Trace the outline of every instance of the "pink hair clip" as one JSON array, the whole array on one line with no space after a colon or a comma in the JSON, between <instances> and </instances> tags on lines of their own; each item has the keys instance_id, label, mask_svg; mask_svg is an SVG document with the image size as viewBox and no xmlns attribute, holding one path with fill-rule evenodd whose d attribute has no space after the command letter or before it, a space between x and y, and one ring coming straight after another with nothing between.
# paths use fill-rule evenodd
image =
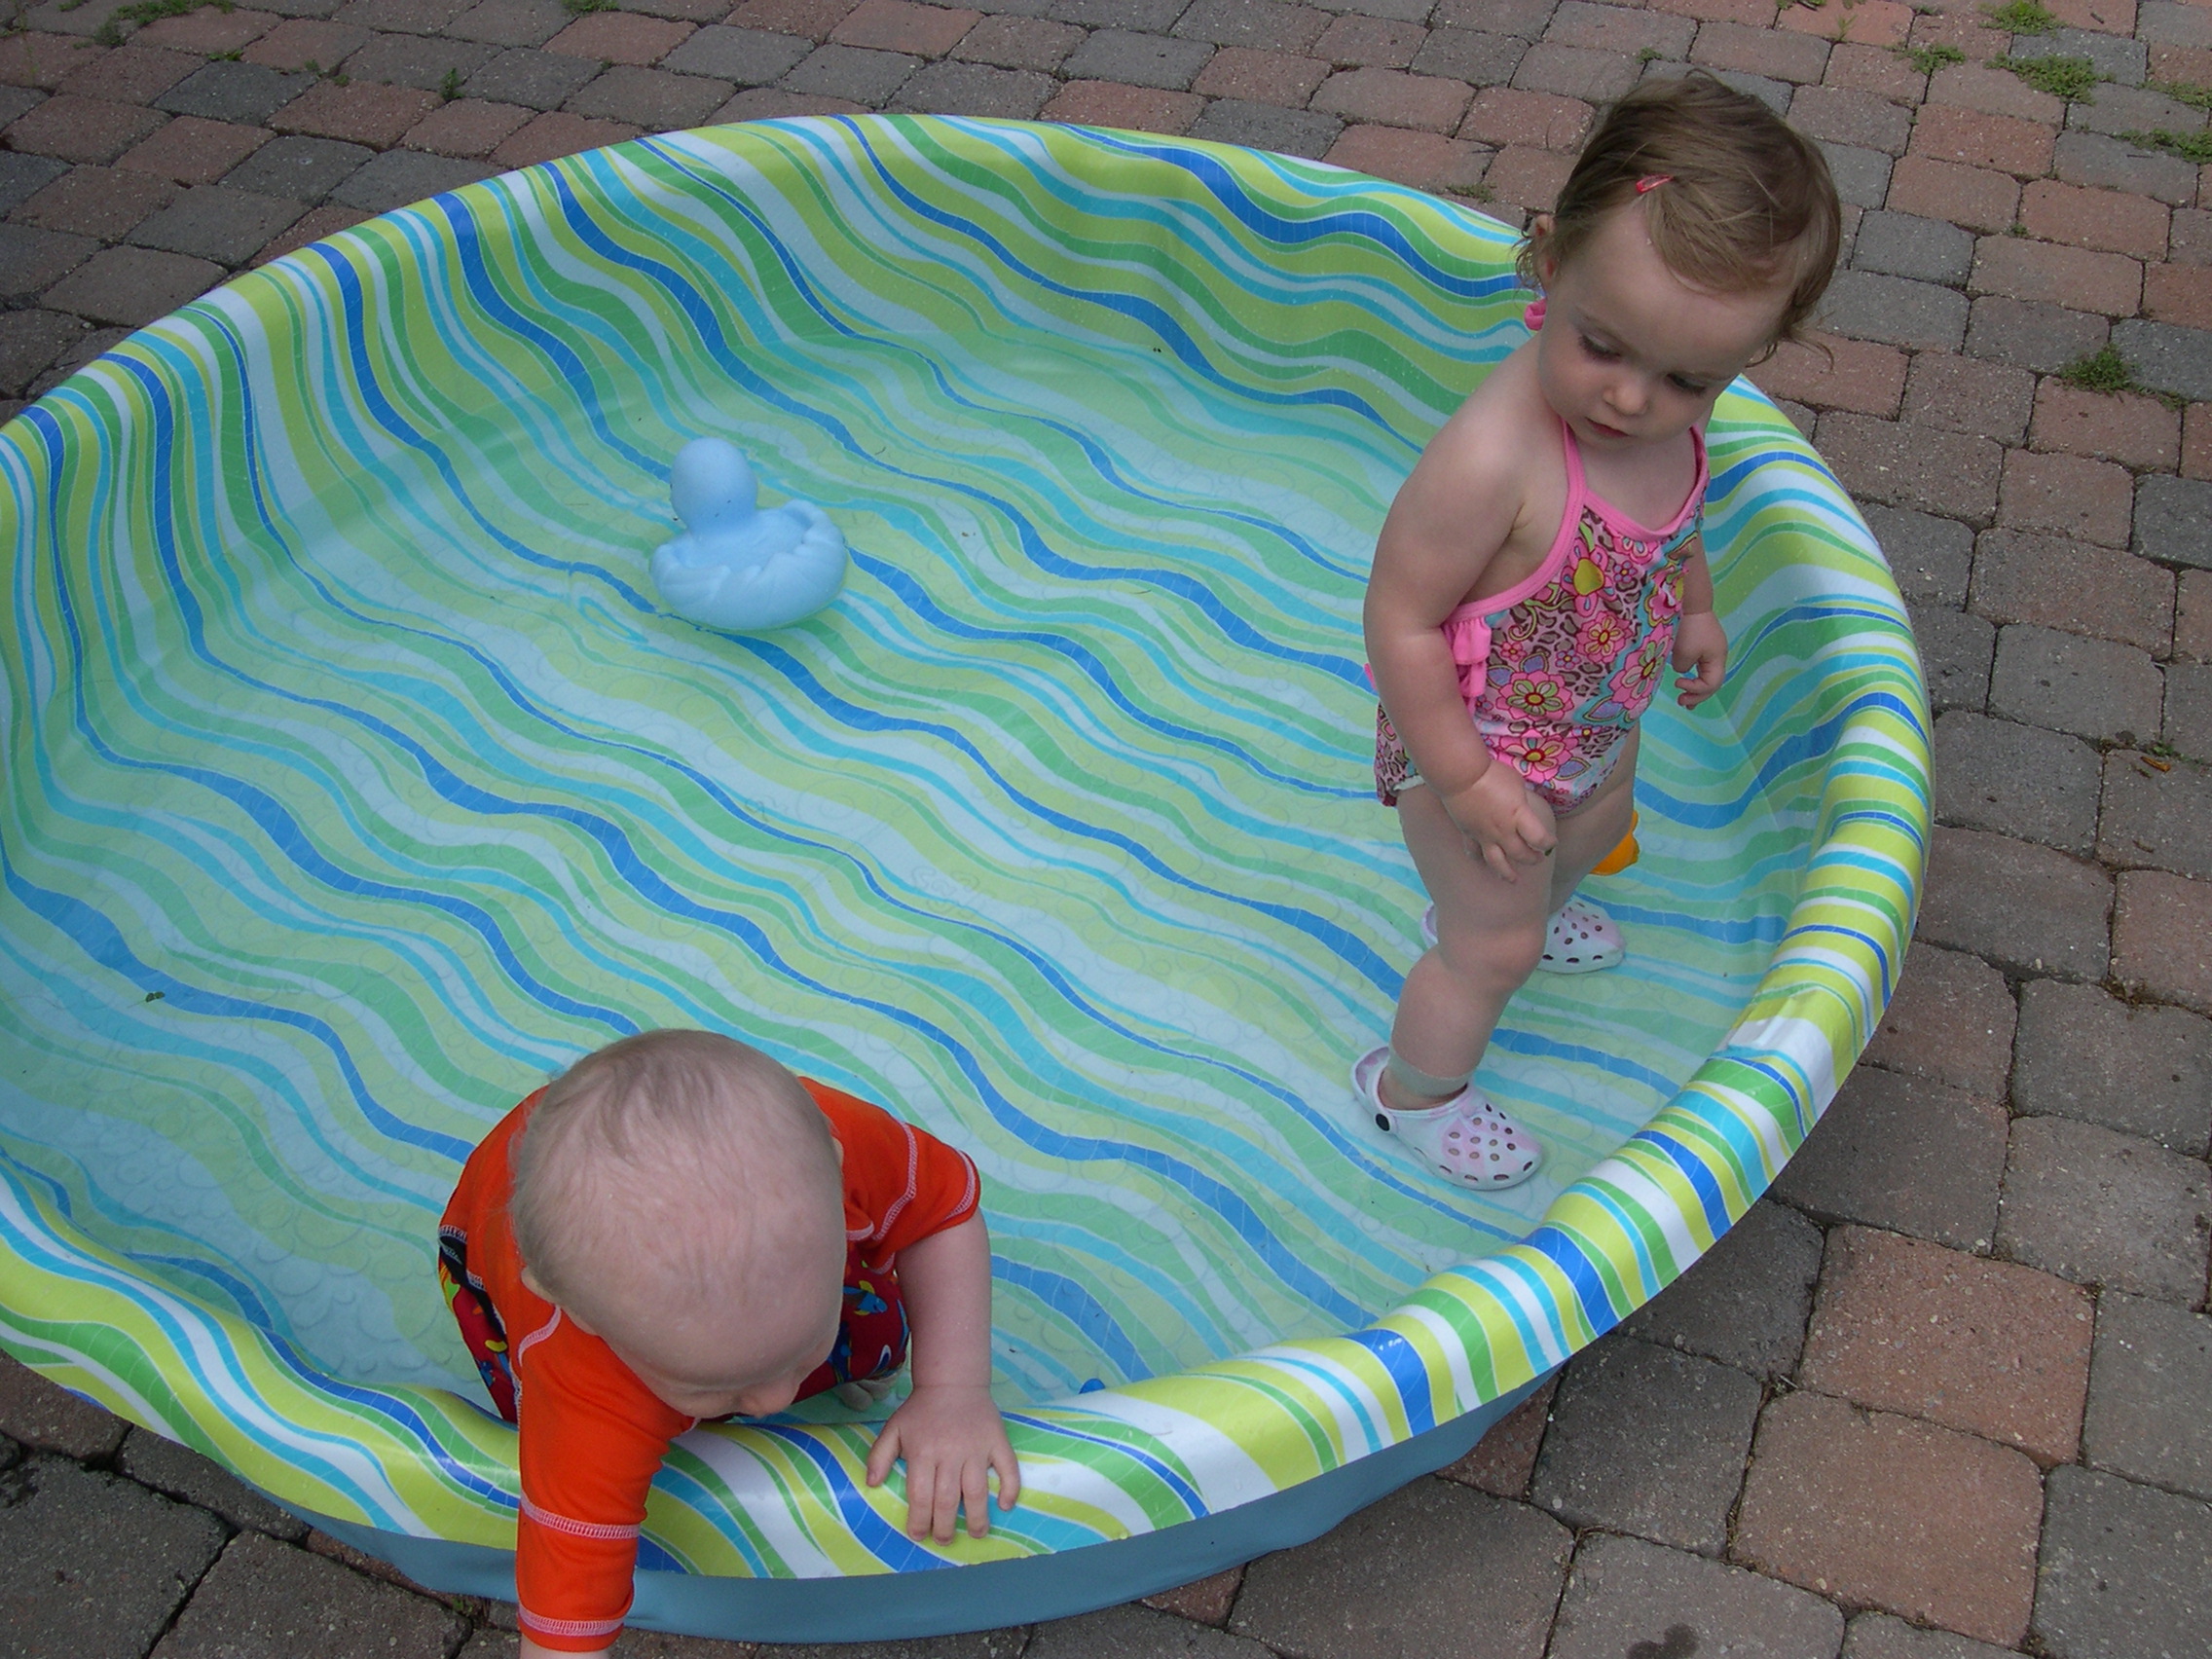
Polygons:
<instances>
[{"instance_id":1,"label":"pink hair clip","mask_svg":"<svg viewBox=\"0 0 2212 1659\"><path fill-rule=\"evenodd\" d=\"M1641 196L1660 186L1673 181L1673 175L1654 174L1639 178L1635 184L1635 191Z\"/></svg>"}]
</instances>

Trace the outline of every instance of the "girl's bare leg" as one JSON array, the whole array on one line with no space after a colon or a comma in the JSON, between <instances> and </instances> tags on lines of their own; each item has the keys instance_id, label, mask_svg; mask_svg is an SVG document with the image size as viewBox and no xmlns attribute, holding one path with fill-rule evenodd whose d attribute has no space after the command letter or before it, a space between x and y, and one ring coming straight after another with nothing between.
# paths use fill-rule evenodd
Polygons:
<instances>
[{"instance_id":1,"label":"girl's bare leg","mask_svg":"<svg viewBox=\"0 0 2212 1659\"><path fill-rule=\"evenodd\" d=\"M1542 865L1517 866L1518 881L1504 882L1482 862L1425 784L1406 791L1399 801L1402 832L1436 909L1438 940L1407 976L1392 1029L1391 1049L1405 1064L1440 1079L1463 1078L1479 1063L1506 1003L1533 972L1542 954L1548 917L1627 832L1632 802L1636 737L1631 734L1621 757L1598 792L1576 812L1556 822L1557 845ZM1384 1104L1395 1110L1417 1110L1436 1103L1450 1094L1414 1095L1386 1071L1378 1086Z\"/></svg>"},{"instance_id":2,"label":"girl's bare leg","mask_svg":"<svg viewBox=\"0 0 2212 1659\"><path fill-rule=\"evenodd\" d=\"M1596 793L1573 813L1556 821L1557 843L1551 863L1552 876L1547 917L1567 901L1592 870L1630 832L1633 805L1633 784L1641 733L1632 731L1621 745L1621 756Z\"/></svg>"},{"instance_id":3,"label":"girl's bare leg","mask_svg":"<svg viewBox=\"0 0 2212 1659\"><path fill-rule=\"evenodd\" d=\"M1398 811L1408 847L1437 910L1438 943L1418 961L1407 977L1391 1032L1391 1049L1404 1063L1439 1079L1457 1079L1471 1072L1479 1060L1507 1000L1535 968L1543 947L1552 858L1539 865L1516 866L1517 881L1506 883L1480 861L1432 790L1423 784L1401 793ZM1415 1096L1386 1072L1379 1085L1383 1103L1395 1110L1419 1110L1454 1093Z\"/></svg>"}]
</instances>

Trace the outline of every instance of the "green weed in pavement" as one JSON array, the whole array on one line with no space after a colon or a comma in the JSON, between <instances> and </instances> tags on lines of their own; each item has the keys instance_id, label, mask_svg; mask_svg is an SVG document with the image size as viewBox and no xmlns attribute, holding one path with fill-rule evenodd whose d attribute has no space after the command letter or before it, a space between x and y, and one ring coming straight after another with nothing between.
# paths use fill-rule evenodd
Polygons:
<instances>
[{"instance_id":1,"label":"green weed in pavement","mask_svg":"<svg viewBox=\"0 0 2212 1659\"><path fill-rule=\"evenodd\" d=\"M2002 55L1991 60L1992 66L2007 69L2037 90L2068 101L2094 102L2093 90L2103 78L2088 58L2074 56L2047 56L2023 59Z\"/></svg>"},{"instance_id":2,"label":"green weed in pavement","mask_svg":"<svg viewBox=\"0 0 2212 1659\"><path fill-rule=\"evenodd\" d=\"M2097 351L2078 358L2062 371L2059 378L2068 386L2092 392L2115 393L2130 390L2134 386L2132 371L2116 348L2108 344Z\"/></svg>"},{"instance_id":3,"label":"green weed in pavement","mask_svg":"<svg viewBox=\"0 0 2212 1659\"><path fill-rule=\"evenodd\" d=\"M1984 16L1996 26L2016 34L2042 34L2053 31L2058 25L2058 18L2038 0L2007 0L2004 4L1984 7Z\"/></svg>"},{"instance_id":4,"label":"green weed in pavement","mask_svg":"<svg viewBox=\"0 0 2212 1659\"><path fill-rule=\"evenodd\" d=\"M1910 62L1917 71L1925 75L1933 74L1941 68L1966 62L1966 55L1961 50L1947 43L1929 46L1901 45L1891 49L1899 55Z\"/></svg>"}]
</instances>

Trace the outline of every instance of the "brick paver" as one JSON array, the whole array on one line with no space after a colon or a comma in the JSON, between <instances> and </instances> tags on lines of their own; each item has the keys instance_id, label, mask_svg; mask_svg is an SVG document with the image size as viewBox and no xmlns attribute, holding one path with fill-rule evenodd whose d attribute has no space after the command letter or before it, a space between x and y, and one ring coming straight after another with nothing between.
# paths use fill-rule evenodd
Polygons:
<instances>
[{"instance_id":1,"label":"brick paver","mask_svg":"<svg viewBox=\"0 0 2212 1659\"><path fill-rule=\"evenodd\" d=\"M2212 1396L2212 1318L2169 1304L2108 1291L2099 1299L2095 1351L2083 1440L2084 1459L2092 1465L2195 1497L2212 1500L2212 1418L2202 1407Z\"/></svg>"},{"instance_id":2,"label":"brick paver","mask_svg":"<svg viewBox=\"0 0 2212 1659\"><path fill-rule=\"evenodd\" d=\"M1572 1526L1626 1532L1712 1556L1722 1550L1761 1396L1758 1381L1729 1366L1622 1337L1598 1344L1569 1363L1556 1399L1530 1490L1531 1501Z\"/></svg>"},{"instance_id":3,"label":"brick paver","mask_svg":"<svg viewBox=\"0 0 2212 1659\"><path fill-rule=\"evenodd\" d=\"M2013 1057L2014 1000L2002 976L1979 958L1918 943L1904 960L1904 974L1864 1054L1868 1064L1940 1081L1985 1099L2000 1099Z\"/></svg>"},{"instance_id":4,"label":"brick paver","mask_svg":"<svg viewBox=\"0 0 2212 1659\"><path fill-rule=\"evenodd\" d=\"M180 114L249 124L261 124L306 91L313 79L310 74L287 74L244 61L214 60L195 71L154 100L157 108Z\"/></svg>"},{"instance_id":5,"label":"brick paver","mask_svg":"<svg viewBox=\"0 0 2212 1659\"><path fill-rule=\"evenodd\" d=\"M436 1602L377 1581L308 1552L288 1547L257 1531L247 1530L235 1537L200 1585L174 1626L153 1650L162 1659L226 1659L229 1655L328 1652L364 1627L385 1632L394 1651L434 1652L458 1640L465 1629L457 1614Z\"/></svg>"},{"instance_id":6,"label":"brick paver","mask_svg":"<svg viewBox=\"0 0 2212 1659\"><path fill-rule=\"evenodd\" d=\"M2128 545L2134 482L2122 466L2076 456L2014 450L2007 454L2000 494L1999 522L2009 527L2077 537L2109 546Z\"/></svg>"},{"instance_id":7,"label":"brick paver","mask_svg":"<svg viewBox=\"0 0 2212 1659\"><path fill-rule=\"evenodd\" d=\"M1798 1380L1806 1387L1951 1426L2024 1450L2043 1464L2071 1460L2076 1456L2088 1382L2093 1306L2086 1291L2049 1275L1875 1230L1840 1227L1829 1236L1825 1266Z\"/></svg>"},{"instance_id":8,"label":"brick paver","mask_svg":"<svg viewBox=\"0 0 2212 1659\"><path fill-rule=\"evenodd\" d=\"M1886 422L1895 420L1904 395L1910 357L1894 347L1825 334L1804 345L1788 344L1766 364L1753 371L1755 382L1772 396L1872 416Z\"/></svg>"},{"instance_id":9,"label":"brick paver","mask_svg":"<svg viewBox=\"0 0 2212 1659\"><path fill-rule=\"evenodd\" d=\"M807 56L808 49L803 41L766 31L732 28L718 24L696 30L660 61L660 66L673 72L709 77L741 86L770 85ZM1014 62L1004 66L1051 69L1056 58L1042 64ZM1003 58L977 55L981 61L1000 63ZM1032 19L1006 19L1026 24Z\"/></svg>"},{"instance_id":10,"label":"brick paver","mask_svg":"<svg viewBox=\"0 0 2212 1659\"><path fill-rule=\"evenodd\" d=\"M636 134L638 129L622 123L607 120L595 120L565 113L546 113L537 116L493 149L490 160L509 169L621 141Z\"/></svg>"},{"instance_id":11,"label":"brick paver","mask_svg":"<svg viewBox=\"0 0 2212 1659\"><path fill-rule=\"evenodd\" d=\"M1964 604L1968 594L1975 538L1971 529L1955 520L1905 509L1869 504L1862 509L1890 562L1901 592L1907 601L1928 606L1954 608ZM1976 391L1974 400L1984 406L2002 401L2004 393L1991 393L1985 388ZM1913 365L1916 377L1922 363L1965 363L1965 359L1923 357ZM2026 399L2022 397L2018 424L2025 428Z\"/></svg>"},{"instance_id":12,"label":"brick paver","mask_svg":"<svg viewBox=\"0 0 2212 1659\"><path fill-rule=\"evenodd\" d=\"M113 247L101 250L47 292L47 301L57 308L72 311L90 320L135 327L154 320L204 291L223 275L223 267L208 260L176 253L133 247Z\"/></svg>"},{"instance_id":13,"label":"brick paver","mask_svg":"<svg viewBox=\"0 0 2212 1659\"><path fill-rule=\"evenodd\" d=\"M1854 1222L1890 1229L1970 1250L1987 1250L1995 1237L2008 1125L2003 1105L1931 1080L1898 1075L1866 1064L1854 1073L1775 1185L1777 1196L1822 1222Z\"/></svg>"},{"instance_id":14,"label":"brick paver","mask_svg":"<svg viewBox=\"0 0 2212 1659\"><path fill-rule=\"evenodd\" d=\"M1965 709L1950 709L1938 717L1936 733L1936 815L1943 825L1997 831L2078 855L2089 853L2096 842L2102 769L2095 748L2079 738L2011 720L1991 719ZM1922 1050L1932 1059L1941 1051Z\"/></svg>"},{"instance_id":15,"label":"brick paver","mask_svg":"<svg viewBox=\"0 0 2212 1659\"><path fill-rule=\"evenodd\" d=\"M242 61L281 71L306 71L316 74L333 70L355 52L378 38L371 30L318 18L297 18L283 21L241 53Z\"/></svg>"},{"instance_id":16,"label":"brick paver","mask_svg":"<svg viewBox=\"0 0 2212 1659\"><path fill-rule=\"evenodd\" d=\"M147 1430L131 1428L116 1459L117 1470L142 1485L178 1500L212 1512L234 1528L260 1531L292 1543L308 1535L307 1526L203 1456Z\"/></svg>"},{"instance_id":17,"label":"brick paver","mask_svg":"<svg viewBox=\"0 0 2212 1659\"><path fill-rule=\"evenodd\" d=\"M129 240L133 244L233 265L242 263L303 215L304 203L210 184L191 190L130 231Z\"/></svg>"},{"instance_id":18,"label":"brick paver","mask_svg":"<svg viewBox=\"0 0 2212 1659\"><path fill-rule=\"evenodd\" d=\"M461 90L470 96L546 111L556 110L599 74L599 67L587 59L516 46L501 53L466 79Z\"/></svg>"},{"instance_id":19,"label":"brick paver","mask_svg":"<svg viewBox=\"0 0 2212 1659\"><path fill-rule=\"evenodd\" d=\"M149 103L180 82L208 67L203 56L196 53L153 50L136 42L105 54L96 63L85 65L60 83L59 92L83 93L129 103Z\"/></svg>"},{"instance_id":20,"label":"brick paver","mask_svg":"<svg viewBox=\"0 0 2212 1659\"><path fill-rule=\"evenodd\" d=\"M2124 1003L2098 987L2041 980L2026 985L2021 997L2012 1084L2012 1106L2023 1114L2062 1116L2125 1131L2193 1157L2202 1157L2212 1139L2212 1021L2176 1008Z\"/></svg>"},{"instance_id":21,"label":"brick paver","mask_svg":"<svg viewBox=\"0 0 2212 1659\"><path fill-rule=\"evenodd\" d=\"M907 0L865 0L832 29L830 38L842 44L913 54L925 57L942 56L981 18L979 12L914 4Z\"/></svg>"},{"instance_id":22,"label":"brick paver","mask_svg":"<svg viewBox=\"0 0 2212 1659\"><path fill-rule=\"evenodd\" d=\"M449 102L432 111L406 133L404 142L412 149L452 157L477 157L487 155L510 134L533 118L535 113L527 108L481 99L465 98Z\"/></svg>"},{"instance_id":23,"label":"brick paver","mask_svg":"<svg viewBox=\"0 0 2212 1659\"><path fill-rule=\"evenodd\" d=\"M1218 1628L1226 1624L1243 1581L1244 1568L1236 1567L1145 1599L1144 1605L1175 1614L1190 1621Z\"/></svg>"},{"instance_id":24,"label":"brick paver","mask_svg":"<svg viewBox=\"0 0 2212 1659\"><path fill-rule=\"evenodd\" d=\"M2212 506L2212 492L2202 480L2148 475L2137 482L2133 550L2187 568L2212 569L2212 522L2205 514Z\"/></svg>"},{"instance_id":25,"label":"brick paver","mask_svg":"<svg viewBox=\"0 0 2212 1659\"><path fill-rule=\"evenodd\" d=\"M1273 1659L1270 1649L1258 1641L1209 1629L1165 1612L1128 1604L1039 1627L1021 1652L1024 1659L1150 1659L1154 1655L1174 1655L1178 1659Z\"/></svg>"},{"instance_id":26,"label":"brick paver","mask_svg":"<svg viewBox=\"0 0 2212 1659\"><path fill-rule=\"evenodd\" d=\"M122 1443L126 1425L103 1410L19 1365L0 1359L0 1435L26 1446L80 1459L103 1459Z\"/></svg>"},{"instance_id":27,"label":"brick paver","mask_svg":"<svg viewBox=\"0 0 2212 1659\"><path fill-rule=\"evenodd\" d=\"M0 313L0 393L16 396L87 331L88 325L80 318L34 309Z\"/></svg>"},{"instance_id":28,"label":"brick paver","mask_svg":"<svg viewBox=\"0 0 2212 1659\"><path fill-rule=\"evenodd\" d=\"M2212 1176L2201 1161L2104 1127L2056 1118L2025 1118L2013 1124L1998 1239L2001 1253L2063 1277L2193 1305L2203 1301L2212 1234Z\"/></svg>"},{"instance_id":29,"label":"brick paver","mask_svg":"<svg viewBox=\"0 0 2212 1659\"><path fill-rule=\"evenodd\" d=\"M1840 1659L2005 1659L2009 1651L1947 1632L1911 1625L1894 1615L1869 1610L1851 1619Z\"/></svg>"},{"instance_id":30,"label":"brick paver","mask_svg":"<svg viewBox=\"0 0 2212 1659\"><path fill-rule=\"evenodd\" d=\"M2120 877L2115 922L2113 966L2115 977L2155 1001L2172 1003L2212 1014L2212 883L2156 871L2133 871Z\"/></svg>"},{"instance_id":31,"label":"brick paver","mask_svg":"<svg viewBox=\"0 0 2212 1659\"><path fill-rule=\"evenodd\" d=\"M1478 1446L1439 1474L1500 1497L1517 1499L1526 1497L1541 1443L1545 1437L1558 1385L1556 1378L1541 1386L1486 1434Z\"/></svg>"},{"instance_id":32,"label":"brick paver","mask_svg":"<svg viewBox=\"0 0 2212 1659\"><path fill-rule=\"evenodd\" d=\"M267 129L181 115L119 158L117 166L188 185L213 184L272 138Z\"/></svg>"},{"instance_id":33,"label":"brick paver","mask_svg":"<svg viewBox=\"0 0 2212 1659\"><path fill-rule=\"evenodd\" d=\"M1965 279L1973 263L1974 238L1945 221L1891 211L1872 211L1862 216L1854 240L1854 268L1938 283L1955 283Z\"/></svg>"},{"instance_id":34,"label":"brick paver","mask_svg":"<svg viewBox=\"0 0 2212 1659\"><path fill-rule=\"evenodd\" d=\"M2066 1659L2146 1659L2151 1654L2178 1658L2201 1648L2203 1633L2212 1627L2212 1577L2203 1568L2212 1556L2212 1506L2088 1469L2063 1468L2052 1472L2035 1601L2034 1635L2046 1651Z\"/></svg>"},{"instance_id":35,"label":"brick paver","mask_svg":"<svg viewBox=\"0 0 2212 1659\"><path fill-rule=\"evenodd\" d=\"M1939 829L1933 839L1928 894L1920 917L1919 936L1935 943L1981 955L1999 967L2026 977L2048 976L2095 981L2103 979L2110 961L2109 930L2114 899L2114 880L2096 866L1993 833Z\"/></svg>"},{"instance_id":36,"label":"brick paver","mask_svg":"<svg viewBox=\"0 0 2212 1659\"><path fill-rule=\"evenodd\" d=\"M2066 731L2089 740L2128 744L2157 727L2164 698L2164 680L2148 651L2115 641L2086 638L2029 624L2012 624L2000 630L1990 686L1989 710L2008 719Z\"/></svg>"},{"instance_id":37,"label":"brick paver","mask_svg":"<svg viewBox=\"0 0 2212 1659\"><path fill-rule=\"evenodd\" d=\"M1710 1252L1665 1291L1623 1323L1623 1333L1716 1360L1760 1378L1786 1376L1794 1368L1803 1343L1806 1314L1821 1266L1821 1233L1800 1214L1768 1199L1753 1206Z\"/></svg>"},{"instance_id":38,"label":"brick paver","mask_svg":"<svg viewBox=\"0 0 2212 1659\"><path fill-rule=\"evenodd\" d=\"M7 1637L19 1652L32 1653L53 1637L62 1641L45 1650L95 1654L144 1653L223 1546L225 1528L211 1513L172 1502L120 1476L83 1468L61 1457L38 1455L3 1474L7 1505L0 1509L0 1604L7 1607Z\"/></svg>"},{"instance_id":39,"label":"brick paver","mask_svg":"<svg viewBox=\"0 0 2212 1659\"><path fill-rule=\"evenodd\" d=\"M175 186L141 173L117 167L84 166L73 168L35 193L19 205L12 216L18 223L97 238L116 239L125 236L149 215L167 204L178 194Z\"/></svg>"},{"instance_id":40,"label":"brick paver","mask_svg":"<svg viewBox=\"0 0 2212 1659\"><path fill-rule=\"evenodd\" d=\"M916 1655L1539 1653L1802 1653L1843 1659L1985 1659L2028 1636L2045 1656L2201 1654L2212 1552L2202 1442L2212 1092L2212 174L2123 134L2206 125L2173 85L2212 86L2212 6L2166 0L2050 0L2055 32L2010 35L1968 0L979 0L969 7L888 0L239 0L100 34L116 0L42 0L0 42L0 396L35 395L88 356L227 276L422 193L670 125L876 107L1021 115L1181 132L1311 155L1520 216L1549 204L1599 104L1642 76L1709 65L1820 140L1850 208L1848 256L1821 323L1823 351L1789 348L1756 373L1856 495L1908 599L1936 710L1936 829L1917 940L1865 1057L1775 1191L1681 1281L1448 1471L1312 1545L1104 1617L883 1651ZM512 1653L511 1617L470 1603L453 1608L301 1552L297 1527L210 1464L0 1365L0 1467L17 1458L0 1527L46 1530L0 1571L62 1571L32 1587L73 1654L258 1650L314 1641L302 1618L340 1606L373 1649ZM2002 65L2045 54L2087 58L2107 80L2069 105ZM114 1622L70 1599L79 1569L112 1576ZM744 1648L638 1636L636 1652L732 1659ZM2077 372L2110 344L2133 386ZM2082 1317L2093 1299L2095 1343L2081 1415ZM1646 1438L1665 1454L1641 1469L1605 1448ZM1902 44L1962 54L1959 63L1909 60ZM1767 1398L1748 1472L1741 1440Z\"/></svg>"},{"instance_id":41,"label":"brick paver","mask_svg":"<svg viewBox=\"0 0 2212 1659\"><path fill-rule=\"evenodd\" d=\"M2212 878L2212 768L2189 759L2166 759L2155 767L2150 756L2128 750L2116 750L2106 756L2098 849L2099 857L2115 866L2155 868L2199 878Z\"/></svg>"},{"instance_id":42,"label":"brick paver","mask_svg":"<svg viewBox=\"0 0 2212 1659\"><path fill-rule=\"evenodd\" d=\"M1562 1604L1547 1659L1615 1659L1618 1655L1687 1654L1710 1651L1754 1659L1829 1659L1843 1637L1843 1616L1830 1602L1743 1569L1639 1540L1599 1532L1580 1545Z\"/></svg>"},{"instance_id":43,"label":"brick paver","mask_svg":"<svg viewBox=\"0 0 2212 1659\"><path fill-rule=\"evenodd\" d=\"M390 146L438 105L435 92L387 84L323 82L305 91L279 110L271 124L277 131L329 138L379 148Z\"/></svg>"},{"instance_id":44,"label":"brick paver","mask_svg":"<svg viewBox=\"0 0 2212 1659\"><path fill-rule=\"evenodd\" d=\"M1816 1392L1778 1398L1763 1414L1731 1550L1732 1559L1802 1587L2003 1645L2014 1645L2027 1630L2044 1496L2035 1464L2021 1453L1901 1416L1864 1410Z\"/></svg>"},{"instance_id":45,"label":"brick paver","mask_svg":"<svg viewBox=\"0 0 2212 1659\"><path fill-rule=\"evenodd\" d=\"M1425 1654L1437 1659L1534 1659L1542 1653L1567 1563L1572 1533L1532 1508L1496 1499L1452 1482L1422 1481L1355 1515L1320 1540L1257 1561L1248 1570L1228 1628L1277 1649L1323 1659L1360 1659L1379 1653ZM1478 1559L1489 1569L1479 1577L1463 1568Z\"/></svg>"},{"instance_id":46,"label":"brick paver","mask_svg":"<svg viewBox=\"0 0 2212 1659\"><path fill-rule=\"evenodd\" d=\"M106 99L66 93L51 97L17 120L5 132L6 142L16 151L76 163L103 163L111 161L163 125L166 118L159 111Z\"/></svg>"},{"instance_id":47,"label":"brick paver","mask_svg":"<svg viewBox=\"0 0 2212 1659\"><path fill-rule=\"evenodd\" d=\"M2170 647L2174 602L2174 572L2148 560L2085 542L2011 530L1986 531L1976 542L1971 608L1998 623L2024 623L2131 645L2156 657L2163 657ZM2056 405L2047 381L2036 414L2039 431L2047 435L2046 413ZM2058 390L2072 400L2076 395L2063 386ZM2071 400L2064 407L2071 411L2081 406ZM2164 406L2142 399L2162 413Z\"/></svg>"},{"instance_id":48,"label":"brick paver","mask_svg":"<svg viewBox=\"0 0 2212 1659\"><path fill-rule=\"evenodd\" d=\"M546 51L608 63L650 65L669 54L692 32L692 25L623 12L601 12L582 17L544 44Z\"/></svg>"}]
</instances>

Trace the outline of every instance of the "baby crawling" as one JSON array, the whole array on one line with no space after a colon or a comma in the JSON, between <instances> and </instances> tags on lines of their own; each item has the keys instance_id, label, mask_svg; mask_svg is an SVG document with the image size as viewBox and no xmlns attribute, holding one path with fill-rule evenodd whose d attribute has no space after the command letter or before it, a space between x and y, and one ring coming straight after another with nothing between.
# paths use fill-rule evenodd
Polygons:
<instances>
[{"instance_id":1,"label":"baby crawling","mask_svg":"<svg viewBox=\"0 0 2212 1659\"><path fill-rule=\"evenodd\" d=\"M965 1156L873 1105L794 1074L746 1044L703 1031L665 1030L623 1039L589 1055L511 1111L469 1158L440 1226L440 1277L446 1297L497 1409L519 1428L518 1615L522 1653L603 1651L624 1625L647 1493L671 1441L703 1419L766 1416L828 1389L885 1388L912 1346L912 1389L879 1432L865 1471L873 1486L905 1461L909 1532L949 1542L962 1510L972 1536L986 1532L990 1474L1003 1509L1017 1501L1020 1472L990 1391L990 1260L976 1169Z\"/></svg>"}]
</instances>

